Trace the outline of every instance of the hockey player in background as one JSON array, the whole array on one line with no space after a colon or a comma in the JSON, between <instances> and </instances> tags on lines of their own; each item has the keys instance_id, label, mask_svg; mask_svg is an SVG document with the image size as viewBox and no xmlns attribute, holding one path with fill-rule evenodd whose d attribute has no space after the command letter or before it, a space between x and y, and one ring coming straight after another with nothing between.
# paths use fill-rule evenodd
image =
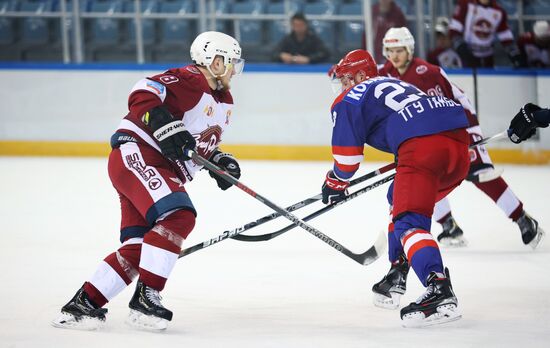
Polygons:
<instances>
[{"instance_id":1,"label":"hockey player in background","mask_svg":"<svg viewBox=\"0 0 550 348\"><path fill-rule=\"evenodd\" d=\"M458 0L449 27L449 33L453 42L453 47L460 56L464 66L469 67L485 67L490 68L494 67L494 54L493 43L496 36L506 51L513 66L517 68L526 66L525 59L521 54L514 40L513 34L508 26L507 19L507 14L503 8L497 4L496 0Z\"/></svg>"},{"instance_id":2,"label":"hockey player in background","mask_svg":"<svg viewBox=\"0 0 550 348\"><path fill-rule=\"evenodd\" d=\"M336 66L335 73L341 83L343 92L336 98L331 109L333 128L332 136L333 168L327 174L322 188L323 204L341 201L345 197L350 178L354 175L363 159L364 144L395 155L397 161L396 176L388 191L392 220L388 237L390 261L396 262L404 253L421 282L427 288L425 293L416 301L401 309L401 319L404 326L422 326L441 323L459 319L458 302L451 285L448 269L444 267L438 245L430 233L431 217L435 203L457 187L468 173L469 163L468 146L470 142L466 129L469 123L463 107L454 101L441 96L430 96L406 82L387 77L379 77L375 61L367 51L355 50L347 54Z\"/></svg>"},{"instance_id":3,"label":"hockey player in background","mask_svg":"<svg viewBox=\"0 0 550 348\"><path fill-rule=\"evenodd\" d=\"M452 47L452 43L448 33L449 20L445 17L437 17L435 27L434 25L435 37L435 48L429 52L427 56L427 61L432 64L440 66L445 69L462 68L462 62L460 57Z\"/></svg>"},{"instance_id":4,"label":"hockey player in background","mask_svg":"<svg viewBox=\"0 0 550 348\"><path fill-rule=\"evenodd\" d=\"M482 139L483 135L478 122L474 108L463 91L453 84L442 69L414 56L414 39L408 28L392 28L386 33L383 43L383 50L388 60L384 66L379 70L380 75L393 77L414 85L429 95L446 97L462 105L467 116L470 142L474 142ZM532 247L536 248L544 233L537 221L528 215L523 209L523 204L515 195L501 176L499 172L495 170L488 153L484 145L469 149L470 168L466 180L470 181L491 198L509 218L518 224L520 230L523 243ZM391 267L387 275L372 287L374 294L373 301L375 305L383 308L394 309L399 306L400 296L406 292L406 282L409 266L406 255L402 255L395 260L390 257ZM466 244L462 229L458 226L453 217L447 197L436 203L433 218L442 225L443 231L438 235L437 239L441 244L453 246L461 246Z\"/></svg>"},{"instance_id":5,"label":"hockey player in background","mask_svg":"<svg viewBox=\"0 0 550 348\"><path fill-rule=\"evenodd\" d=\"M527 62L529 67L540 68L550 68L550 25L548 21L536 21L533 25L533 30L522 34L518 40L518 45Z\"/></svg>"},{"instance_id":6,"label":"hockey player in background","mask_svg":"<svg viewBox=\"0 0 550 348\"><path fill-rule=\"evenodd\" d=\"M109 157L108 170L111 181L119 195L121 206L120 248L106 257L69 302L61 310L61 315L51 323L56 327L89 330L100 328L105 322L107 310L103 307L137 277L136 289L129 303L130 311L127 323L134 327L152 330L164 330L173 313L162 305L160 295L180 253L182 244L195 225L196 212L185 186L202 167L193 162L186 154L189 149L194 150L220 167L236 178L240 178L240 168L234 157L218 149L224 130L229 125L233 101L229 90L231 78L242 72L244 64L239 43L232 37L219 32L204 32L196 37L189 50L194 64L169 70L161 74L141 80L135 84L129 96L129 112L111 139L112 152ZM220 188L226 191L231 185L215 174L211 173Z\"/></svg>"},{"instance_id":7,"label":"hockey player in background","mask_svg":"<svg viewBox=\"0 0 550 348\"><path fill-rule=\"evenodd\" d=\"M472 143L483 138L483 135L474 108L463 91L449 80L443 69L430 64L414 55L415 40L409 30L405 27L389 29L383 40L383 50L388 62L379 70L380 74L400 79L414 85L429 95L441 95L460 103L465 109L469 122L468 132ZM543 232L538 226L538 222L527 214L523 209L523 204L512 191L493 165L490 157L484 144L470 149L470 170L466 179L472 183L491 198L511 220L518 224L520 230L523 243L532 247L536 248ZM446 245L459 246L466 244L463 232L454 219L447 197L435 205L434 219L442 225L444 231L437 237L438 241Z\"/></svg>"}]
</instances>

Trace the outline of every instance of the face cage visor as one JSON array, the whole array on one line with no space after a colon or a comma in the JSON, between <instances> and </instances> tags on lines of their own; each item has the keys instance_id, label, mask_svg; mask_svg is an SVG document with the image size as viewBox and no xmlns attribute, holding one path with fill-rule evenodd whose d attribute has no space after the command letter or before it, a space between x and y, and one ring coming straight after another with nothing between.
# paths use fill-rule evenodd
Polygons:
<instances>
[{"instance_id":1,"label":"face cage visor","mask_svg":"<svg viewBox=\"0 0 550 348\"><path fill-rule=\"evenodd\" d=\"M245 59L239 58L232 58L231 61L232 62L228 65L232 66L233 70L232 74L235 75L239 75L243 73L245 63Z\"/></svg>"}]
</instances>

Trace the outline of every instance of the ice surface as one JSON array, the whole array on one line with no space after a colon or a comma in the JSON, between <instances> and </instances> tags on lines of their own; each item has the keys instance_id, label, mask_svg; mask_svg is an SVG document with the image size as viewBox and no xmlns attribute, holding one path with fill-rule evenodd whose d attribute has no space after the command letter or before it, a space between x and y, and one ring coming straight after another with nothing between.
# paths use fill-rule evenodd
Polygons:
<instances>
[{"instance_id":1,"label":"ice surface","mask_svg":"<svg viewBox=\"0 0 550 348\"><path fill-rule=\"evenodd\" d=\"M389 267L385 257L368 266L360 266L303 230L295 229L269 242L251 243L227 240L180 259L163 293L163 303L174 312L174 319L164 334L135 331L124 324L133 287L129 287L110 303L106 329L99 332L84 332L56 329L49 325L60 308L92 273L98 263L118 246L119 210L117 197L108 179L105 159L57 158L0 158L0 214L1 218L0 261L2 276L0 287L0 347L305 347L411 347L432 346L455 347L550 347L550 242L548 237L536 252L522 244L518 227L507 219L491 200L469 183L465 183L449 196L455 216L469 242L467 249L443 249L443 258L449 269L463 315L460 321L423 329L401 328L398 311L378 309L372 305L371 286L383 276ZM223 193L203 171L188 189L199 214L196 228L184 245L188 247L270 213L270 209L234 187ZM286 206L318 193L325 173L331 167L328 162L246 162L242 162L243 182L281 206ZM387 225L385 187L374 190L311 222L315 227L356 252L365 251ZM550 167L504 166L504 177L523 202L527 211L550 233ZM415 299L424 291L411 271L408 291L402 298L403 305ZM249 231L253 233L267 233L287 225L283 218ZM296 212L300 217L321 207L320 203ZM365 163L359 173L365 173L383 164ZM435 223L433 233L438 234L441 228Z\"/></svg>"}]
</instances>

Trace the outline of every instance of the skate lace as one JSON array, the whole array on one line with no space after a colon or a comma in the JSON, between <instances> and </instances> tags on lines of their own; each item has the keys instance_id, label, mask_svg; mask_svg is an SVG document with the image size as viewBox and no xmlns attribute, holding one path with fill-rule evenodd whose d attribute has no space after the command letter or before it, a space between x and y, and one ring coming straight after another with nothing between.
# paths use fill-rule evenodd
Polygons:
<instances>
[{"instance_id":1,"label":"skate lace","mask_svg":"<svg viewBox=\"0 0 550 348\"><path fill-rule=\"evenodd\" d=\"M157 290L147 287L145 290L145 294L148 299L154 304L157 306L162 307L162 305L160 301L162 300L162 298Z\"/></svg>"},{"instance_id":2,"label":"skate lace","mask_svg":"<svg viewBox=\"0 0 550 348\"><path fill-rule=\"evenodd\" d=\"M435 293L435 286L432 284L430 284L427 288L424 294L421 295L416 301L417 305L421 303L430 297Z\"/></svg>"}]
</instances>

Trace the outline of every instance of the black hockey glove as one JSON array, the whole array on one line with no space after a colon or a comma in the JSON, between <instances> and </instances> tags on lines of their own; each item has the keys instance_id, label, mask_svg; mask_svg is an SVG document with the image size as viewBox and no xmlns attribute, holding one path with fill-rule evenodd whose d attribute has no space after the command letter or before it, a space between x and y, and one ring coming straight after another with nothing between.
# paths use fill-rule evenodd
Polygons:
<instances>
[{"instance_id":1,"label":"black hockey glove","mask_svg":"<svg viewBox=\"0 0 550 348\"><path fill-rule=\"evenodd\" d=\"M350 185L348 181L343 181L337 178L332 170L327 173L324 184L322 186L322 202L325 204L331 204L336 203L344 199L348 194L347 189Z\"/></svg>"},{"instance_id":2,"label":"black hockey glove","mask_svg":"<svg viewBox=\"0 0 550 348\"><path fill-rule=\"evenodd\" d=\"M187 154L187 150L194 150L196 146L196 142L193 136L186 130L182 121L174 119L174 117L163 106L159 106L152 109L143 116L143 121L153 132L153 136L159 144L162 154L166 157L172 160L180 159L181 160L188 160L191 158Z\"/></svg>"},{"instance_id":3,"label":"black hockey glove","mask_svg":"<svg viewBox=\"0 0 550 348\"><path fill-rule=\"evenodd\" d=\"M527 61L525 56L520 53L512 55L509 56L510 60L515 68L526 68L527 66Z\"/></svg>"},{"instance_id":4,"label":"black hockey glove","mask_svg":"<svg viewBox=\"0 0 550 348\"><path fill-rule=\"evenodd\" d=\"M216 165L236 179L239 179L241 175L240 167L236 159L231 154L222 152L216 149L210 158L210 161ZM209 171L210 176L215 179L219 188L225 191L233 185L217 174Z\"/></svg>"},{"instance_id":5,"label":"black hockey glove","mask_svg":"<svg viewBox=\"0 0 550 348\"><path fill-rule=\"evenodd\" d=\"M508 131L508 136L512 142L517 144L528 139L536 133L536 128L541 127L543 128L548 127L548 120L543 116L547 116L548 110L544 110L535 104L526 103L514 117L511 122ZM540 116L535 114L540 113Z\"/></svg>"},{"instance_id":6,"label":"black hockey glove","mask_svg":"<svg viewBox=\"0 0 550 348\"><path fill-rule=\"evenodd\" d=\"M526 56L522 54L518 47L514 44L511 44L507 46L506 45L505 49L512 64L514 68L526 68L527 66L527 61Z\"/></svg>"},{"instance_id":7,"label":"black hockey glove","mask_svg":"<svg viewBox=\"0 0 550 348\"><path fill-rule=\"evenodd\" d=\"M456 52L460 57L465 67L475 67L476 63L476 60L469 47L467 43L462 39L456 39L453 43L453 47Z\"/></svg>"}]
</instances>

